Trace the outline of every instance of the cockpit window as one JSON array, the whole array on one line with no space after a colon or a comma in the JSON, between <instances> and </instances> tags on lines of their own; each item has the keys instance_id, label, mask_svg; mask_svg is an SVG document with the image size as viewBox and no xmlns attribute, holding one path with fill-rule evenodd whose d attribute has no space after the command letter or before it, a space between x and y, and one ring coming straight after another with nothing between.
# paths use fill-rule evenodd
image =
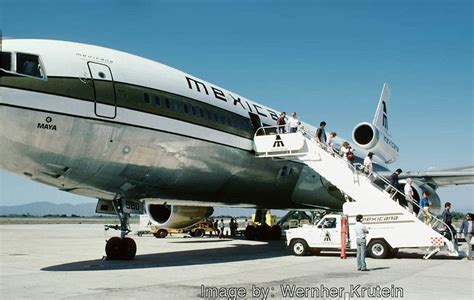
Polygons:
<instances>
[{"instance_id":1,"label":"cockpit window","mask_svg":"<svg viewBox=\"0 0 474 300\"><path fill-rule=\"evenodd\" d=\"M29 54L17 53L16 55L16 59L17 73L30 76L36 77L43 78L41 67L38 56Z\"/></svg>"},{"instance_id":2,"label":"cockpit window","mask_svg":"<svg viewBox=\"0 0 474 300\"><path fill-rule=\"evenodd\" d=\"M1 67L2 69L7 71L11 71L11 53L9 52L1 52Z\"/></svg>"}]
</instances>

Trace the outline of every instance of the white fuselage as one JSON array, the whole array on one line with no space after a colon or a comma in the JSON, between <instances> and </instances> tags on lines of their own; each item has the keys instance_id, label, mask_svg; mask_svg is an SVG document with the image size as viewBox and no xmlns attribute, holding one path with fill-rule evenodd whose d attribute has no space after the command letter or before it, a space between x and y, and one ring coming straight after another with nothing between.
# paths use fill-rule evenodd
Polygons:
<instances>
[{"instance_id":1,"label":"white fuselage","mask_svg":"<svg viewBox=\"0 0 474 300\"><path fill-rule=\"evenodd\" d=\"M323 178L300 163L286 160L264 160L255 158L253 152L253 128L250 122L250 114L258 117L263 125L274 125L279 112L210 83L159 63L119 51L83 44L46 40L3 40L2 55L10 53L12 62L9 70L2 69L0 110L3 117L0 138L2 149L0 167L16 174L78 194L103 199L111 199L118 194L128 198L143 199L147 198L160 199L169 203L192 205L219 205L276 208L322 207L340 209L344 200L338 190ZM20 58L21 53L39 56L42 77L19 74L21 66L25 64ZM304 123L306 130L315 131L314 127ZM357 154L362 155L367 151L358 149Z\"/></svg>"}]
</instances>

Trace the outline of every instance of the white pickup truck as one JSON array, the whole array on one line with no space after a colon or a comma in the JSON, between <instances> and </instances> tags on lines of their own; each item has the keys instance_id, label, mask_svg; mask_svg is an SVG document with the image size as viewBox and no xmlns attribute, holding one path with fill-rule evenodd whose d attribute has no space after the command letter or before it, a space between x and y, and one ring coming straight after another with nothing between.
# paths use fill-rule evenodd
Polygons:
<instances>
[{"instance_id":1,"label":"white pickup truck","mask_svg":"<svg viewBox=\"0 0 474 300\"><path fill-rule=\"evenodd\" d=\"M348 227L346 249L351 250L356 250L356 240L354 230L355 218L357 214L363 214L363 221L369 232L367 236L368 245L367 249L370 256L374 258L385 258L395 255L399 248L423 248L432 252L424 258L427 258L438 251L445 250L451 255L458 255L449 241L429 226L424 224L411 214L385 209L382 213L379 208L368 208L361 210L354 201L343 205L343 211L347 218ZM327 214L315 225L303 225L302 227L286 230L286 242L294 254L300 256L313 252L317 253L322 250L341 250L341 215L335 214Z\"/></svg>"},{"instance_id":2,"label":"white pickup truck","mask_svg":"<svg viewBox=\"0 0 474 300\"><path fill-rule=\"evenodd\" d=\"M321 250L336 251L341 249L341 215L330 214L325 216L315 225L304 225L298 228L286 230L287 244L295 255L300 256L306 255L309 253L319 253ZM391 248L384 239L372 239L369 244L368 249L369 254L375 258L384 258L390 255L394 255L398 249ZM347 241L346 248L351 249L356 249L349 246L352 239L348 238Z\"/></svg>"}]
</instances>

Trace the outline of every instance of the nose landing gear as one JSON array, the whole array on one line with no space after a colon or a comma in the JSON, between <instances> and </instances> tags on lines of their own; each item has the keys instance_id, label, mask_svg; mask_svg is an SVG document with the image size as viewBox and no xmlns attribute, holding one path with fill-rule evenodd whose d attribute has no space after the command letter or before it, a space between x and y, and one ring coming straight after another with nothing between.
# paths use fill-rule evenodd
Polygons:
<instances>
[{"instance_id":1,"label":"nose landing gear","mask_svg":"<svg viewBox=\"0 0 474 300\"><path fill-rule=\"evenodd\" d=\"M112 203L115 211L120 221L120 225L104 225L105 232L110 229L120 230L121 232L120 237L113 237L109 238L106 242L105 250L108 260L131 260L135 257L137 248L134 239L125 236L132 231L129 228L129 220L130 214L123 212L121 201L114 199Z\"/></svg>"}]
</instances>

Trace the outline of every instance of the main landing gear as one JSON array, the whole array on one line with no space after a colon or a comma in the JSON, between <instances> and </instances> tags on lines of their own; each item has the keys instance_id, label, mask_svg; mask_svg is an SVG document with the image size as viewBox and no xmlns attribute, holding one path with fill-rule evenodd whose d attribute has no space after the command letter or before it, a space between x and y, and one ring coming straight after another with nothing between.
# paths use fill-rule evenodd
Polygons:
<instances>
[{"instance_id":1,"label":"main landing gear","mask_svg":"<svg viewBox=\"0 0 474 300\"><path fill-rule=\"evenodd\" d=\"M107 240L105 250L108 260L131 260L135 257L137 248L135 241L131 238L126 236L130 231L129 226L129 222L130 213L123 213L122 205L120 200L114 199L112 204L117 215L120 221L120 225L104 225L106 231L110 229L120 230L121 232L120 237L112 237Z\"/></svg>"},{"instance_id":2,"label":"main landing gear","mask_svg":"<svg viewBox=\"0 0 474 300\"><path fill-rule=\"evenodd\" d=\"M244 235L247 240L257 240L262 241L275 240L279 240L281 235L281 229L279 225L269 226L266 222L266 218L268 210L262 209L256 209L254 225L248 225L245 231Z\"/></svg>"}]
</instances>

